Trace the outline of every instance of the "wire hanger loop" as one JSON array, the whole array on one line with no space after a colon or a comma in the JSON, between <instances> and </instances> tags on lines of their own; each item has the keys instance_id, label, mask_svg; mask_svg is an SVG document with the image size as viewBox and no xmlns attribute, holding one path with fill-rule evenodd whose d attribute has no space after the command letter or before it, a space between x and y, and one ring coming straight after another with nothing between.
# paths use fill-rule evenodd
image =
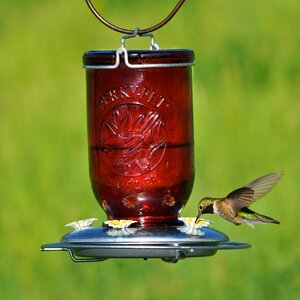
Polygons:
<instances>
[{"instance_id":1,"label":"wire hanger loop","mask_svg":"<svg viewBox=\"0 0 300 300\"><path fill-rule=\"evenodd\" d=\"M85 0L89 8L96 17L98 20L111 29L121 33L128 34L133 34L135 33L135 29L127 29L119 27L111 23L107 20L100 14L92 3L91 0ZM138 33L136 34L141 35L146 34L154 31L162 27L170 21L175 15L181 7L184 4L185 0L179 0L175 7L173 9L169 14L167 17L157 24L148 28L143 29L139 29Z\"/></svg>"}]
</instances>

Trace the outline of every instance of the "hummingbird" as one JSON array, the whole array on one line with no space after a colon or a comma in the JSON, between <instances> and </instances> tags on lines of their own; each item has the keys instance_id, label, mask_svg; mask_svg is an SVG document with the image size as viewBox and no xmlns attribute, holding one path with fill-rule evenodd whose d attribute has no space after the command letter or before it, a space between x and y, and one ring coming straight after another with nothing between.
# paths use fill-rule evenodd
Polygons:
<instances>
[{"instance_id":1,"label":"hummingbird","mask_svg":"<svg viewBox=\"0 0 300 300\"><path fill-rule=\"evenodd\" d=\"M256 213L248 208L252 203L261 198L271 191L281 178L283 174L281 171L276 173L271 173L252 181L246 185L231 192L226 197L220 198L204 197L206 198L201 199L198 205L198 214L195 223L199 222L201 214L209 213L216 214L237 225L244 223L254 228L254 224L263 223L271 223L280 224L280 222L267 216Z\"/></svg>"}]
</instances>

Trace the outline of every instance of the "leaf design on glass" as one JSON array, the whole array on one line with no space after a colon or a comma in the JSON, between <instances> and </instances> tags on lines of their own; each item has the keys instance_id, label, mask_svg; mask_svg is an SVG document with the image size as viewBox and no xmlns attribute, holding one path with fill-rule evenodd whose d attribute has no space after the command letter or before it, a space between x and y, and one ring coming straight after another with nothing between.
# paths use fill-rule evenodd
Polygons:
<instances>
[{"instance_id":1,"label":"leaf design on glass","mask_svg":"<svg viewBox=\"0 0 300 300\"><path fill-rule=\"evenodd\" d=\"M149 160L155 159L154 158L158 155L159 155L158 151L160 151L158 150L164 148L164 147L166 143L166 142L162 140L157 142L156 142L152 144L151 145L147 151L146 155Z\"/></svg>"},{"instance_id":2,"label":"leaf design on glass","mask_svg":"<svg viewBox=\"0 0 300 300\"><path fill-rule=\"evenodd\" d=\"M114 118L114 122L118 127L120 132L128 130L130 126L130 116L129 111L127 106L121 106L117 108L116 108L113 113Z\"/></svg>"},{"instance_id":3,"label":"leaf design on glass","mask_svg":"<svg viewBox=\"0 0 300 300\"><path fill-rule=\"evenodd\" d=\"M159 117L158 113L150 111L147 115L145 119L144 123L141 127L139 131L142 134L146 134L148 130L152 127L155 122Z\"/></svg>"},{"instance_id":4,"label":"leaf design on glass","mask_svg":"<svg viewBox=\"0 0 300 300\"><path fill-rule=\"evenodd\" d=\"M129 129L130 125L130 118L129 111L127 107L122 106L117 108L113 111L113 121L105 120L105 125L109 133L114 134L112 135L120 134L125 131Z\"/></svg>"},{"instance_id":5,"label":"leaf design on glass","mask_svg":"<svg viewBox=\"0 0 300 300\"><path fill-rule=\"evenodd\" d=\"M105 125L109 132L110 131L113 135L114 133L114 135L118 133L119 129L115 123L107 120L106 122L105 120Z\"/></svg>"},{"instance_id":6,"label":"leaf design on glass","mask_svg":"<svg viewBox=\"0 0 300 300\"><path fill-rule=\"evenodd\" d=\"M144 121L145 117L143 114L140 114L134 122L133 124L133 128L138 128L140 127L142 122Z\"/></svg>"},{"instance_id":7,"label":"leaf design on glass","mask_svg":"<svg viewBox=\"0 0 300 300\"><path fill-rule=\"evenodd\" d=\"M142 148L144 137L139 135L135 135L133 136L129 136L125 141L123 145L123 149L119 157L113 164L115 166L122 166L126 164L128 168L132 167L132 162L137 159L137 157L139 154L141 148Z\"/></svg>"},{"instance_id":8,"label":"leaf design on glass","mask_svg":"<svg viewBox=\"0 0 300 300\"><path fill-rule=\"evenodd\" d=\"M147 173L157 165L163 156L166 145L166 141L162 139L161 140L164 123L157 112L151 111L144 107L136 109L136 105L121 105L112 111L109 118L104 122L106 130L109 135L103 140L101 142L108 147L119 149L119 152L116 151L111 164L115 171L120 172L125 175L134 174L139 175Z\"/></svg>"},{"instance_id":9,"label":"leaf design on glass","mask_svg":"<svg viewBox=\"0 0 300 300\"><path fill-rule=\"evenodd\" d=\"M156 125L154 129L154 135L160 136L162 129L164 124L163 121L159 120L160 121L157 121L155 125Z\"/></svg>"}]
</instances>

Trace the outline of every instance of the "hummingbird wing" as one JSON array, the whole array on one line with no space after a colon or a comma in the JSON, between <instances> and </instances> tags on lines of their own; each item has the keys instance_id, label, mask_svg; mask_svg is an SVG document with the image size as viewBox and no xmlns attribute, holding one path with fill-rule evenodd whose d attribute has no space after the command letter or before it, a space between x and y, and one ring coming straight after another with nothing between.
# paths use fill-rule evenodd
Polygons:
<instances>
[{"instance_id":1,"label":"hummingbird wing","mask_svg":"<svg viewBox=\"0 0 300 300\"><path fill-rule=\"evenodd\" d=\"M244 187L252 189L254 193L253 201L257 200L261 198L271 191L279 181L283 175L283 172L278 172L276 173L272 173L259 178L247 184L247 185Z\"/></svg>"},{"instance_id":2,"label":"hummingbird wing","mask_svg":"<svg viewBox=\"0 0 300 300\"><path fill-rule=\"evenodd\" d=\"M233 191L224 198L224 200L228 205L231 209L233 214L236 216L237 214L242 208L247 207L253 202L254 192L251 188L242 187Z\"/></svg>"},{"instance_id":3,"label":"hummingbird wing","mask_svg":"<svg viewBox=\"0 0 300 300\"><path fill-rule=\"evenodd\" d=\"M226 196L224 200L231 208L233 213L236 215L241 209L250 206L254 202L264 196L273 189L280 179L284 173L279 172L277 173L272 173L259 178L249 183L243 187L235 190Z\"/></svg>"}]
</instances>

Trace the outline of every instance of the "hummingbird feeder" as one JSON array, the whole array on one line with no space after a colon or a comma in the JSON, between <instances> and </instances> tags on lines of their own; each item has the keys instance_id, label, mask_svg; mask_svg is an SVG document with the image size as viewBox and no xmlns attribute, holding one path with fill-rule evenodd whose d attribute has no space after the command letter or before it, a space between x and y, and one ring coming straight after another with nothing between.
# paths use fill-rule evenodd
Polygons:
<instances>
[{"instance_id":1,"label":"hummingbird feeder","mask_svg":"<svg viewBox=\"0 0 300 300\"><path fill-rule=\"evenodd\" d=\"M194 54L192 50L160 50L154 39L152 32L162 27L173 17L185 1L180 0L171 13L160 23L150 28L129 30L115 26L102 17L90 1L86 0L87 5L96 17L108 27L126 35L122 37L120 48L112 51L89 51L84 54L83 59L87 82L87 110L90 177L94 194L98 202L107 215L107 220L99 227L90 226L95 219L91 219L70 223L76 230L62 237L61 242L41 245L41 251L67 251L74 262L85 262L100 261L109 258L160 258L168 262L177 262L180 258L208 256L214 255L218 250L248 248L249 244L229 241L226 235L209 227L209 222L202 220L195 225L195 218L181 218L180 214L190 195L194 179L193 120L192 99L192 75L191 69L194 63ZM125 43L127 39L139 37L150 38L150 50L127 50Z\"/></svg>"}]
</instances>

